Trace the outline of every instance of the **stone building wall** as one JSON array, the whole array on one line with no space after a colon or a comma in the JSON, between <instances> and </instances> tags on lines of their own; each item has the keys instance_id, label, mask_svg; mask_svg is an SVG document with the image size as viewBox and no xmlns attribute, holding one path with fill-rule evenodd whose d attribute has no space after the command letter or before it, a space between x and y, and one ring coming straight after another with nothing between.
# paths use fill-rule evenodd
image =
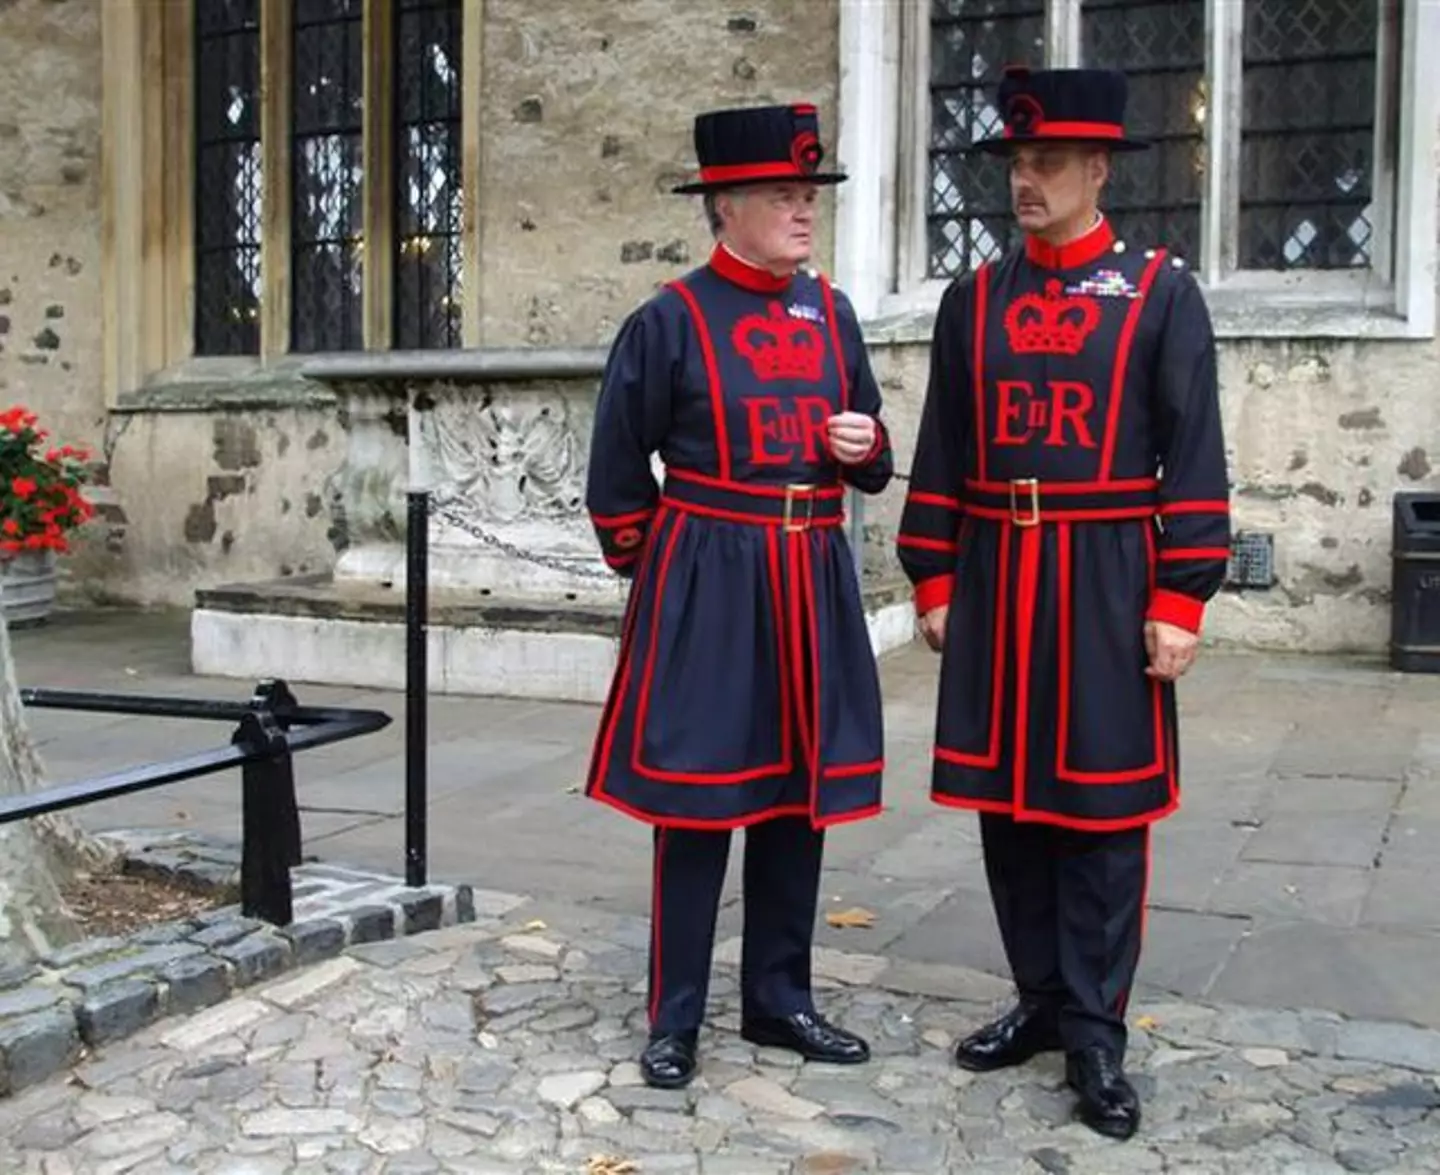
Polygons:
<instances>
[{"instance_id":1,"label":"stone building wall","mask_svg":"<svg viewBox=\"0 0 1440 1175\"><path fill-rule=\"evenodd\" d=\"M107 411L101 382L101 0L0 0L0 402L27 401L66 439L94 444L108 462L107 514L78 555L66 561L72 594L189 606L196 587L327 570L347 538L332 509L338 482L354 475L350 423L327 387L297 378L292 362L261 370L239 363L233 377L144 389L119 411ZM792 0L487 0L479 215L483 250L482 319L486 346L553 347L606 343L625 314L661 283L700 262L711 243L697 202L668 194L693 164L689 120L701 106L800 100L816 101L828 142L835 142L838 40L835 5ZM1395 489L1435 487L1440 414L1440 351L1433 342L1226 340L1222 346L1222 385L1235 484L1236 525L1273 533L1279 583L1272 591L1227 595L1213 611L1212 635L1279 647L1378 649L1388 626L1390 499ZM907 470L927 371L924 341L893 341L877 329L873 355L903 471ZM904 478L867 510L872 571L894 574L893 535ZM818 261L831 260L834 201L826 192Z\"/></svg>"},{"instance_id":2,"label":"stone building wall","mask_svg":"<svg viewBox=\"0 0 1440 1175\"><path fill-rule=\"evenodd\" d=\"M629 310L660 284L703 260L711 245L698 200L669 194L672 186L692 177L692 118L699 108L808 101L818 105L825 141L834 144L838 29L834 5L787 0L629 0L622 4L545 0L490 0L486 8L481 214L484 263L484 335L487 345L546 345L606 343ZM826 193L819 256L830 256L834 193Z\"/></svg>"},{"instance_id":3,"label":"stone building wall","mask_svg":"<svg viewBox=\"0 0 1440 1175\"><path fill-rule=\"evenodd\" d=\"M24 404L43 414L43 423L58 439L103 451L106 422L101 392L100 163L101 99L100 0L0 0L0 405Z\"/></svg>"}]
</instances>

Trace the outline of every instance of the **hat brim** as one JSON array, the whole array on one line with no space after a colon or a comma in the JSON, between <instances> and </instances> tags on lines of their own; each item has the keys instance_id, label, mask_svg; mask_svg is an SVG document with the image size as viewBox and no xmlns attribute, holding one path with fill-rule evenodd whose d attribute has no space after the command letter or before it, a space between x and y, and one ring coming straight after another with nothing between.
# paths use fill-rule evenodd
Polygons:
<instances>
[{"instance_id":1,"label":"hat brim","mask_svg":"<svg viewBox=\"0 0 1440 1175\"><path fill-rule=\"evenodd\" d=\"M1128 153L1148 150L1151 146L1150 141L1128 138L1112 138L1052 135L1048 136L995 136L974 142L966 149L965 154L1005 155L1019 146L1054 144L1083 144L1122 153Z\"/></svg>"},{"instance_id":2,"label":"hat brim","mask_svg":"<svg viewBox=\"0 0 1440 1175\"><path fill-rule=\"evenodd\" d=\"M806 183L822 186L839 184L849 179L847 174L835 172L820 172L807 174L798 171L791 175L768 176L711 182L693 181L673 187L671 193L684 195L703 194L746 187L753 187L767 184Z\"/></svg>"}]
</instances>

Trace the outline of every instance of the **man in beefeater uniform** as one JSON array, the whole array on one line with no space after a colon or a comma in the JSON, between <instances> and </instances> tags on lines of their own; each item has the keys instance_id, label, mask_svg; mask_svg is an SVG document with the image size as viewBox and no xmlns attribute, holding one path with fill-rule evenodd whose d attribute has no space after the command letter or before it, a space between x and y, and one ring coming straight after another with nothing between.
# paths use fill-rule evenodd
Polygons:
<instances>
[{"instance_id":1,"label":"man in beefeater uniform","mask_svg":"<svg viewBox=\"0 0 1440 1175\"><path fill-rule=\"evenodd\" d=\"M844 485L879 493L894 473L878 390L850 302L823 278L799 268L811 252L818 186L845 178L823 170L815 107L795 104L701 114L693 127L701 174L675 191L702 194L717 244L707 263L664 288L622 323L602 378L590 458L587 503L607 563L633 579L615 674L596 740L586 794L655 827L648 1012L651 1032L640 1066L648 1084L673 1089L691 1081L706 1001L717 910L733 829L745 827L742 1035L751 1042L791 1049L812 1060L857 1064L869 1058L867 1043L820 1017L812 1000L810 958L825 827L874 815L880 808L883 743L878 676L843 522ZM655 452L666 467L662 488L651 472Z\"/></svg>"},{"instance_id":2,"label":"man in beefeater uniform","mask_svg":"<svg viewBox=\"0 0 1440 1175\"><path fill-rule=\"evenodd\" d=\"M1141 948L1151 825L1178 807L1178 760L1174 683L1195 657L1203 609L1222 583L1229 546L1228 487L1211 322L1196 281L1182 260L1158 248L1126 248L1097 209L1112 152L1140 148L1122 129L1128 85L1122 73L1013 69L998 88L1004 132L975 146L1005 155L1024 246L952 283L943 296L934 331L930 379L897 550L914 589L922 636L943 654L931 792L938 803L978 810L988 882L1018 996L1016 1007L958 1044L957 1063L975 1071L1019 1064L1042 1050L1063 1049L1081 1120L1103 1134L1128 1139L1139 1125L1139 1101L1124 1074L1125 1010Z\"/></svg>"}]
</instances>

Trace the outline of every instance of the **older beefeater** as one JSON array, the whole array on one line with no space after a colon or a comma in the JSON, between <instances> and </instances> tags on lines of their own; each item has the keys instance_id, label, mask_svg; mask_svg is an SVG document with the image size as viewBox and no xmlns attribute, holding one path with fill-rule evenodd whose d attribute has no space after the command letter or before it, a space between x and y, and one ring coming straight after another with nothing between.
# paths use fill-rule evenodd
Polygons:
<instances>
[{"instance_id":1,"label":"older beefeater","mask_svg":"<svg viewBox=\"0 0 1440 1175\"><path fill-rule=\"evenodd\" d=\"M819 186L845 178L824 170L816 109L802 104L710 112L695 121L700 178L676 190L702 194L718 241L708 263L672 283L627 318L613 346L598 399L587 502L608 563L633 580L615 678L598 733L587 793L655 827L648 1043L640 1065L649 1084L674 1088L692 1079L706 998L716 915L733 829L746 827L742 1032L747 1040L794 1049L807 1058L852 1064L868 1057L866 1042L819 1016L811 992L810 957L825 828L879 812L883 747L878 678L843 520L845 484L876 493L892 478L893 464L878 391L851 305L825 278L800 269L810 253ZM662 489L650 470L656 452L666 466Z\"/></svg>"}]
</instances>

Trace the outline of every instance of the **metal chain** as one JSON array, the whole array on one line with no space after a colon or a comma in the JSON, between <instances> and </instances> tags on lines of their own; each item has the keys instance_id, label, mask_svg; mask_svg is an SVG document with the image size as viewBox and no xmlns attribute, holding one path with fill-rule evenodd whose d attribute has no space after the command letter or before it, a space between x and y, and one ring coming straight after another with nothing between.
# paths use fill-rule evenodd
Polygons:
<instances>
[{"instance_id":1,"label":"metal chain","mask_svg":"<svg viewBox=\"0 0 1440 1175\"><path fill-rule=\"evenodd\" d=\"M510 557L566 574L582 578L618 582L618 577L606 569L586 566L582 563L565 561L522 549L490 533L476 523L461 516L451 508L451 503L462 499L453 498L442 501L431 500L431 513L468 534L482 543Z\"/></svg>"}]
</instances>

